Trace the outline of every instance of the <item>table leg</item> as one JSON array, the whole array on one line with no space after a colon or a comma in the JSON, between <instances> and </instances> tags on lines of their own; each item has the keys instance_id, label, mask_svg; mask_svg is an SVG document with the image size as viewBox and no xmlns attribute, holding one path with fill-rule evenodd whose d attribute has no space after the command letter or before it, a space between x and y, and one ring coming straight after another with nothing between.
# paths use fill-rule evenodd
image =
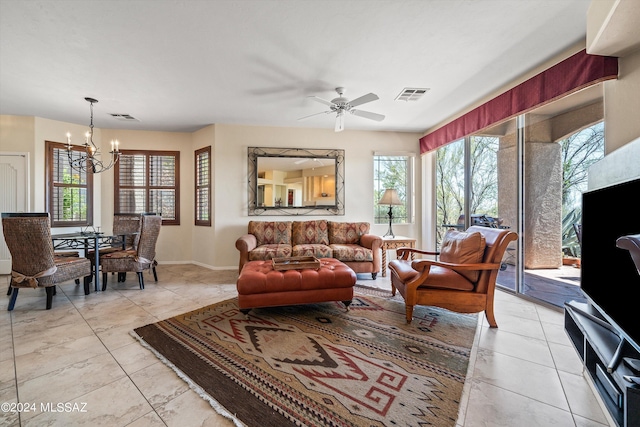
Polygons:
<instances>
[{"instance_id":1,"label":"table leg","mask_svg":"<svg viewBox=\"0 0 640 427\"><path fill-rule=\"evenodd\" d=\"M386 258L387 258L386 254L387 250L384 246L382 249L382 277L386 277L387 263Z\"/></svg>"},{"instance_id":2,"label":"table leg","mask_svg":"<svg viewBox=\"0 0 640 427\"><path fill-rule=\"evenodd\" d=\"M99 285L99 253L98 249L99 245L99 238L97 235L94 239L93 247L94 251L94 269L93 274L94 278L94 286L95 292L98 292L100 288ZM90 247L88 239L85 239L85 257L87 257L88 251Z\"/></svg>"}]
</instances>

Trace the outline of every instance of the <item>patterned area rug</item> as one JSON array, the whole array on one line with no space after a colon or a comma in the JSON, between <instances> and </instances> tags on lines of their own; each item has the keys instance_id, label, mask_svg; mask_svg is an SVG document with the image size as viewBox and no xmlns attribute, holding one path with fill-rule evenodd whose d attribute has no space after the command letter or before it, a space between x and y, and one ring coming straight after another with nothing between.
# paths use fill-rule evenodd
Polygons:
<instances>
[{"instance_id":1,"label":"patterned area rug","mask_svg":"<svg viewBox=\"0 0 640 427\"><path fill-rule=\"evenodd\" d=\"M368 294L377 292L358 287L348 312L340 302L252 310L247 318L239 312L235 298L136 329L133 334L171 367L220 413L234 420L237 425L258 426L455 426L477 320L477 315L462 315L431 307L416 307L412 325L406 325L403 302Z\"/></svg>"}]
</instances>

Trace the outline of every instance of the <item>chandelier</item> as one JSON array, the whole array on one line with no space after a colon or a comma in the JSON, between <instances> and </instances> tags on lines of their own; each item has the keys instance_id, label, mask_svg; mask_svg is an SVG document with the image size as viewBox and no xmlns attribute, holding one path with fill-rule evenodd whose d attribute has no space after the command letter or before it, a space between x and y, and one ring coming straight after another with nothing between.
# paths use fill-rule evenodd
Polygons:
<instances>
[{"instance_id":1,"label":"chandelier","mask_svg":"<svg viewBox=\"0 0 640 427\"><path fill-rule=\"evenodd\" d=\"M71 140L71 134L67 132L67 148L68 160L71 168L79 172L94 173L101 173L113 167L120 157L119 142L116 140L111 142L110 158L107 160L102 160L100 151L93 141L93 131L94 127L93 120L93 104L99 102L95 99L86 96L85 100L90 103L90 114L91 114L89 131L85 135L84 152L72 149Z\"/></svg>"}]
</instances>

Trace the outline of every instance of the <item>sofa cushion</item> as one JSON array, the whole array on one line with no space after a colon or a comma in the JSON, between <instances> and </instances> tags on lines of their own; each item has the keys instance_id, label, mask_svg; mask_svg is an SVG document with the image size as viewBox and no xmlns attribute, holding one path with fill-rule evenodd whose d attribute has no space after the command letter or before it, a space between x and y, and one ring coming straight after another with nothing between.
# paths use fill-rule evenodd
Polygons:
<instances>
[{"instance_id":1,"label":"sofa cushion","mask_svg":"<svg viewBox=\"0 0 640 427\"><path fill-rule=\"evenodd\" d=\"M373 262L373 251L364 247L354 244L332 244L330 247L333 253L333 257L343 262Z\"/></svg>"},{"instance_id":2,"label":"sofa cushion","mask_svg":"<svg viewBox=\"0 0 640 427\"><path fill-rule=\"evenodd\" d=\"M310 221L294 221L292 225L292 244L295 245L310 244L329 245L328 227L327 220L312 220Z\"/></svg>"},{"instance_id":3,"label":"sofa cushion","mask_svg":"<svg viewBox=\"0 0 640 427\"><path fill-rule=\"evenodd\" d=\"M291 221L276 221L272 222L262 221L250 221L248 227L248 233L253 234L256 238L258 246L269 244L280 244L291 245Z\"/></svg>"},{"instance_id":4,"label":"sofa cushion","mask_svg":"<svg viewBox=\"0 0 640 427\"><path fill-rule=\"evenodd\" d=\"M292 249L291 245L285 244L266 244L257 247L249 252L248 257L249 261L269 260L273 258L280 257L290 257L292 254Z\"/></svg>"},{"instance_id":5,"label":"sofa cushion","mask_svg":"<svg viewBox=\"0 0 640 427\"><path fill-rule=\"evenodd\" d=\"M440 260L444 262L462 264L479 263L483 261L486 244L485 237L479 232L466 233L454 230L448 230L444 236L440 252ZM479 275L479 271L468 270L458 272L472 282L477 282Z\"/></svg>"},{"instance_id":6,"label":"sofa cushion","mask_svg":"<svg viewBox=\"0 0 640 427\"><path fill-rule=\"evenodd\" d=\"M369 233L370 225L368 222L336 222L328 221L329 229L329 240L330 244L360 244L360 236Z\"/></svg>"},{"instance_id":7,"label":"sofa cushion","mask_svg":"<svg viewBox=\"0 0 640 427\"><path fill-rule=\"evenodd\" d=\"M318 258L334 258L332 249L328 246L323 244L299 244L292 247L293 256L312 256Z\"/></svg>"}]
</instances>

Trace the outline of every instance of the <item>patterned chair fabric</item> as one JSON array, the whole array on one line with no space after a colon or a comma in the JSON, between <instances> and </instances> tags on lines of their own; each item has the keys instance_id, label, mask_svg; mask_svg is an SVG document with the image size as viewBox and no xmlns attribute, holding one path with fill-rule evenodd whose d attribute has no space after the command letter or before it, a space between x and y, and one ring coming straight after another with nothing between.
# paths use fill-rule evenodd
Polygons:
<instances>
[{"instance_id":1,"label":"patterned chair fabric","mask_svg":"<svg viewBox=\"0 0 640 427\"><path fill-rule=\"evenodd\" d=\"M334 257L331 247L323 244L301 244L293 246L292 250L293 256L312 256L318 258L330 258Z\"/></svg>"},{"instance_id":2,"label":"patterned chair fabric","mask_svg":"<svg viewBox=\"0 0 640 427\"><path fill-rule=\"evenodd\" d=\"M117 235L131 233L138 233L137 235L126 236L125 249L135 249L138 245L142 223L142 216L139 214L131 214L115 213L113 223L113 235ZM121 245L117 245L117 248L121 248Z\"/></svg>"},{"instance_id":3,"label":"patterned chair fabric","mask_svg":"<svg viewBox=\"0 0 640 427\"><path fill-rule=\"evenodd\" d=\"M248 233L256 236L258 246L272 244L287 245L291 245L291 221L280 222L250 221L248 227Z\"/></svg>"},{"instance_id":4,"label":"patterned chair fabric","mask_svg":"<svg viewBox=\"0 0 640 427\"><path fill-rule=\"evenodd\" d=\"M141 226L141 214L127 214L115 213L113 221L113 235L116 236L128 233L139 233L136 235L126 237L125 248L128 249L135 249L138 243ZM122 250L122 241L116 241L109 247L99 248L98 252L100 256L120 250ZM95 251L93 250L88 251L87 257L94 263L95 261Z\"/></svg>"},{"instance_id":5,"label":"patterned chair fabric","mask_svg":"<svg viewBox=\"0 0 640 427\"><path fill-rule=\"evenodd\" d=\"M157 262L155 259L156 253L156 245L162 222L162 217L158 216L142 216L142 225L137 249L120 250L100 256L100 263L103 275L103 285L102 289L106 291L108 272L116 272L120 273L131 272L137 272L140 289L144 289L144 284L143 271L151 269L154 275L155 282L157 279L157 274L156 270Z\"/></svg>"},{"instance_id":6,"label":"patterned chair fabric","mask_svg":"<svg viewBox=\"0 0 640 427\"><path fill-rule=\"evenodd\" d=\"M359 244L361 235L369 234L370 226L369 222L329 222L329 239L332 244Z\"/></svg>"},{"instance_id":7,"label":"patterned chair fabric","mask_svg":"<svg viewBox=\"0 0 640 427\"><path fill-rule=\"evenodd\" d=\"M334 257L342 261L365 262L373 262L373 252L371 249L365 248L359 245L353 244L333 244L329 246L333 253L333 257Z\"/></svg>"},{"instance_id":8,"label":"patterned chair fabric","mask_svg":"<svg viewBox=\"0 0 640 427\"><path fill-rule=\"evenodd\" d=\"M55 293L55 285L70 280L84 278L85 295L89 289L89 280L92 274L91 264L89 259L71 256L57 256L54 252L50 229L50 222L48 213L37 214L33 213L2 213L2 221L4 238L12 258L10 289L12 289L8 310L13 310L20 288L30 288L45 287L47 295L46 309L50 309L52 305L52 298Z\"/></svg>"},{"instance_id":9,"label":"patterned chair fabric","mask_svg":"<svg viewBox=\"0 0 640 427\"><path fill-rule=\"evenodd\" d=\"M328 222L325 220L318 220L316 221L294 221L292 227L292 244L294 245L316 244L329 246Z\"/></svg>"}]
</instances>

